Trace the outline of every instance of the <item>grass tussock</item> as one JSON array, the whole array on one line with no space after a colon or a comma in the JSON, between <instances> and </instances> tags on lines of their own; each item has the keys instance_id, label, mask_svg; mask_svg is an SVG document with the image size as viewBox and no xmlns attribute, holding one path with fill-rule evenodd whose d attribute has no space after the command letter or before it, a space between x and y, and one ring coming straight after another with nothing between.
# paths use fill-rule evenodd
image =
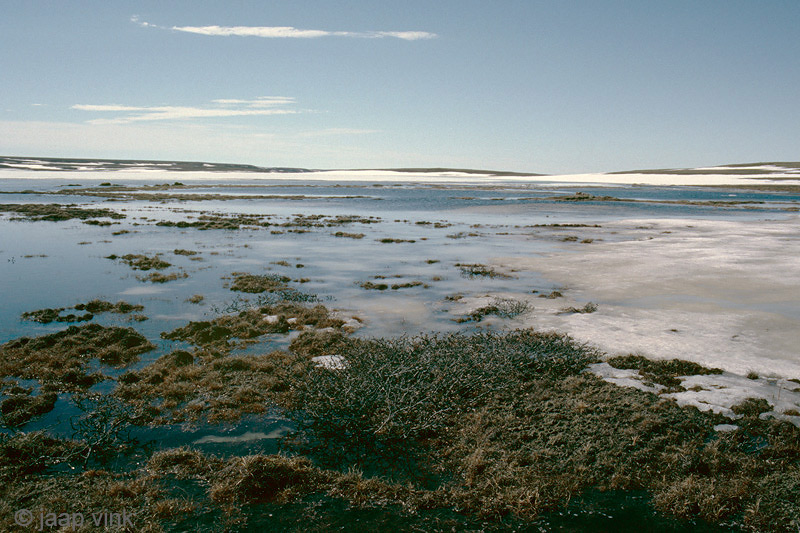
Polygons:
<instances>
[{"instance_id":1,"label":"grass tussock","mask_svg":"<svg viewBox=\"0 0 800 533\"><path fill-rule=\"evenodd\" d=\"M289 349L292 353L309 358L324 355L337 354L344 350L346 350L348 346L357 341L348 337L343 331L336 329L327 329L323 330L311 330L301 332L299 336L295 337L289 345Z\"/></svg>"},{"instance_id":2,"label":"grass tussock","mask_svg":"<svg viewBox=\"0 0 800 533\"><path fill-rule=\"evenodd\" d=\"M301 380L312 365L310 359L320 351L329 353L347 342L342 330L343 320L334 317L323 305L311 307L288 302L221 316L209 321L193 322L161 335L165 339L186 341L200 347L193 352L178 350L164 356L141 370L128 372L119 377L115 395L147 412L148 422L159 424L181 421L193 421L203 418L213 421L238 419L245 413L264 413L272 406L289 404L291 392L289 385L293 380ZM277 350L266 354L230 356L232 349L254 343L258 337L270 333L285 333L300 329L305 330L290 345L291 352Z\"/></svg>"},{"instance_id":3,"label":"grass tussock","mask_svg":"<svg viewBox=\"0 0 800 533\"><path fill-rule=\"evenodd\" d=\"M355 233L338 231L334 233L331 234L335 237L348 238L356 239L360 239L364 238L365 234L361 233Z\"/></svg>"},{"instance_id":4,"label":"grass tussock","mask_svg":"<svg viewBox=\"0 0 800 533\"><path fill-rule=\"evenodd\" d=\"M18 215L15 219L24 219L34 221L62 221L74 219L85 220L95 218L101 218L124 219L126 215L104 208L86 208L78 207L73 204L68 205L56 204L0 204L0 212L6 212L15 213Z\"/></svg>"},{"instance_id":5,"label":"grass tussock","mask_svg":"<svg viewBox=\"0 0 800 533\"><path fill-rule=\"evenodd\" d=\"M558 314L588 314L596 312L598 309L598 305L592 302L589 302L583 306L578 308L573 306L567 307L559 311Z\"/></svg>"},{"instance_id":6,"label":"grass tussock","mask_svg":"<svg viewBox=\"0 0 800 533\"><path fill-rule=\"evenodd\" d=\"M188 274L184 272L174 272L167 274L159 272L152 272L144 276L136 276L141 281L145 281L153 283L164 283L175 280L180 279L187 278Z\"/></svg>"},{"instance_id":7,"label":"grass tussock","mask_svg":"<svg viewBox=\"0 0 800 533\"><path fill-rule=\"evenodd\" d=\"M201 420L212 422L237 420L247 413L265 413L271 406L287 403L285 397L291 392L288 386L289 380L300 378L312 364L308 359L283 351L275 351L261 355L227 356L214 350L200 350L195 352L177 351L168 354L141 370L128 372L119 377L115 395L122 400L142 410L144 416L141 421L156 425Z\"/></svg>"},{"instance_id":8,"label":"grass tussock","mask_svg":"<svg viewBox=\"0 0 800 533\"><path fill-rule=\"evenodd\" d=\"M127 314L145 309L142 305L137 305L122 301L115 304L97 298L86 303L80 303L71 308L49 308L26 312L21 315L22 320L28 320L44 324L55 322L77 322L90 320L94 318L94 315L109 312L117 314ZM64 315L61 314L68 309L73 309L79 311L85 311L85 313L78 315L71 313Z\"/></svg>"},{"instance_id":9,"label":"grass tussock","mask_svg":"<svg viewBox=\"0 0 800 533\"><path fill-rule=\"evenodd\" d=\"M269 333L287 333L292 330L298 330L306 327L323 328L340 328L345 322L332 316L329 310L321 304L311 307L292 302L283 302L277 304L248 309L232 314L223 315L209 321L193 321L184 326L161 335L164 339L186 341L198 346L213 346L219 349L229 349L235 346L230 342L236 339L247 341Z\"/></svg>"},{"instance_id":10,"label":"grass tussock","mask_svg":"<svg viewBox=\"0 0 800 533\"><path fill-rule=\"evenodd\" d=\"M498 271L492 267L482 264L470 264L456 263L455 266L459 268L462 276L468 278L482 277L495 278L502 278L507 279L512 278L512 276Z\"/></svg>"},{"instance_id":11,"label":"grass tussock","mask_svg":"<svg viewBox=\"0 0 800 533\"><path fill-rule=\"evenodd\" d=\"M288 501L304 493L319 491L329 478L306 458L302 457L268 456L256 455L237 458L228 462L212 483L209 493L212 499L219 502L235 501L249 503L259 503L277 501Z\"/></svg>"},{"instance_id":12,"label":"grass tussock","mask_svg":"<svg viewBox=\"0 0 800 533\"><path fill-rule=\"evenodd\" d=\"M640 355L631 354L624 356L617 356L609 358L605 361L611 366L620 369L630 369L637 370L647 380L645 384L658 384L674 391L685 390L680 386L681 380L677 377L697 375L721 374L723 370L716 368L707 368L693 362L678 359L664 360L652 360Z\"/></svg>"},{"instance_id":13,"label":"grass tussock","mask_svg":"<svg viewBox=\"0 0 800 533\"><path fill-rule=\"evenodd\" d=\"M138 356L155 348L146 338L131 328L105 327L95 324L89 324L81 326L71 326L65 330L34 338L24 337L10 341L0 346L0 376L39 380L42 384L55 390L67 391L82 390L106 378L97 372L87 375L87 368L90 360L97 359L102 363L110 366L121 367L138 360Z\"/></svg>"},{"instance_id":14,"label":"grass tussock","mask_svg":"<svg viewBox=\"0 0 800 533\"><path fill-rule=\"evenodd\" d=\"M106 257L113 260L118 259L125 263L133 269L145 271L151 270L163 270L173 265L161 259L158 255L152 256L147 256L143 254L127 254L119 257L114 254Z\"/></svg>"},{"instance_id":15,"label":"grass tussock","mask_svg":"<svg viewBox=\"0 0 800 533\"><path fill-rule=\"evenodd\" d=\"M232 274L234 280L230 285L230 290L234 291L254 294L266 292L275 292L285 290L289 288L286 284L291 281L290 277L274 274L259 275L236 272Z\"/></svg>"},{"instance_id":16,"label":"grass tussock","mask_svg":"<svg viewBox=\"0 0 800 533\"><path fill-rule=\"evenodd\" d=\"M58 398L56 392L48 391L35 396L28 394L12 394L7 396L0 404L0 421L4 427L17 427L22 426L34 418L52 410Z\"/></svg>"},{"instance_id":17,"label":"grass tussock","mask_svg":"<svg viewBox=\"0 0 800 533\"><path fill-rule=\"evenodd\" d=\"M555 299L563 297L563 295L560 291L556 290L554 290L547 294L541 294L540 293L539 298L551 299Z\"/></svg>"},{"instance_id":18,"label":"grass tussock","mask_svg":"<svg viewBox=\"0 0 800 533\"><path fill-rule=\"evenodd\" d=\"M747 398L739 403L732 406L731 409L735 414L747 417L758 417L760 414L774 410L772 406L766 399L760 398Z\"/></svg>"},{"instance_id":19,"label":"grass tussock","mask_svg":"<svg viewBox=\"0 0 800 533\"><path fill-rule=\"evenodd\" d=\"M512 516L529 520L591 490L648 490L658 510L674 516L730 523L757 530L791 531L800 516L800 504L789 496L800 484L800 430L788 423L751 417L744 420L741 431L719 434L712 429L725 418L696 410L639 390L614 386L580 370L596 356L562 337L525 332L502 334L363 341L338 350L348 364L335 370L316 367L305 382L296 383L299 429L294 441L319 460L341 469L343 464L381 472L389 476L412 476L417 492L396 492L394 503L412 509L422 498L494 520ZM678 360L653 363L648 372L661 375L717 372ZM649 369L642 359L628 358L627 364Z\"/></svg>"},{"instance_id":20,"label":"grass tussock","mask_svg":"<svg viewBox=\"0 0 800 533\"><path fill-rule=\"evenodd\" d=\"M148 476L145 472L121 473L100 469L81 468L75 461L75 451L82 446L72 441L52 438L41 433L22 433L12 437L0 436L0 477L4 482L0 488L0 528L7 531L19 531L19 526L14 521L14 512L20 509L31 509L36 520L41 509L57 512L71 510L85 514L84 526L76 530L84 531L93 530L92 513L101 513L111 510L120 512L124 509L135 531L152 533L165 531L166 517L158 515L157 509L162 508L167 501L166 492L153 476ZM107 530L124 531L131 528L116 527ZM184 512L189 512L189 508L184 507Z\"/></svg>"},{"instance_id":21,"label":"grass tussock","mask_svg":"<svg viewBox=\"0 0 800 533\"><path fill-rule=\"evenodd\" d=\"M511 319L531 311L533 307L525 301L505 298L495 298L491 304L475 309L466 316L455 320L459 323L470 322L480 322L487 316L493 315L505 319Z\"/></svg>"},{"instance_id":22,"label":"grass tussock","mask_svg":"<svg viewBox=\"0 0 800 533\"><path fill-rule=\"evenodd\" d=\"M376 241L386 244L393 243L414 243L417 241L413 239L388 238L382 238L380 239L376 239Z\"/></svg>"}]
</instances>

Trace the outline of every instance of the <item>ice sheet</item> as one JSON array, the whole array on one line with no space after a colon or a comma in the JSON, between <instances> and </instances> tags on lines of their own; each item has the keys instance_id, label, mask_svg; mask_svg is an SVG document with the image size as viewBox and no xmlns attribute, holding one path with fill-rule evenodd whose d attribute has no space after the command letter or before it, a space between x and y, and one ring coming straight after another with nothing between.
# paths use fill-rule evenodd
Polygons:
<instances>
[{"instance_id":1,"label":"ice sheet","mask_svg":"<svg viewBox=\"0 0 800 533\"><path fill-rule=\"evenodd\" d=\"M534 327L566 331L580 341L592 344L610 353L639 353L654 358L680 358L742 374L754 371L767 376L800 378L800 234L797 230L798 217L780 221L629 220L605 225L606 234L620 242L597 242L542 257L508 257L495 260L497 267L536 271L565 288L564 293L568 299L534 302L538 310L527 321ZM583 304L589 300L599 305L598 311L590 314L557 314L560 307Z\"/></svg>"}]
</instances>

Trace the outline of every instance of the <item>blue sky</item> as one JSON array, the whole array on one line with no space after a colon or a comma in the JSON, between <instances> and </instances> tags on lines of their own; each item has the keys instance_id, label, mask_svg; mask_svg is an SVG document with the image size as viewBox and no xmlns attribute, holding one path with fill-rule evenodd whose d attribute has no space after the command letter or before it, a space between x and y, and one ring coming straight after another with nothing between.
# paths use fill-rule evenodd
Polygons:
<instances>
[{"instance_id":1,"label":"blue sky","mask_svg":"<svg viewBox=\"0 0 800 533\"><path fill-rule=\"evenodd\" d=\"M800 0L644 1L561 0L313 1L309 0L201 2L5 1L0 9L0 155L196 160L314 168L365 168L411 166L445 166L555 173L589 172L800 159Z\"/></svg>"}]
</instances>

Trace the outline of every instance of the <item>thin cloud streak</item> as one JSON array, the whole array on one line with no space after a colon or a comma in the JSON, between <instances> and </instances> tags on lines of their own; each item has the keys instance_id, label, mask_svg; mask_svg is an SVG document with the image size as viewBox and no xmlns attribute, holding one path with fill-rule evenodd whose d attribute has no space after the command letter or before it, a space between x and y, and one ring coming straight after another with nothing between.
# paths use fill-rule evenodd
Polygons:
<instances>
[{"instance_id":1,"label":"thin cloud streak","mask_svg":"<svg viewBox=\"0 0 800 533\"><path fill-rule=\"evenodd\" d=\"M332 37L373 38L391 37L409 41L435 38L437 34L421 31L381 31L359 32L312 30L300 29L292 27L270 27L232 26L228 27L222 26L203 26L199 27L193 26L172 26L171 30L210 36L237 36L269 38L309 38Z\"/></svg>"},{"instance_id":2,"label":"thin cloud streak","mask_svg":"<svg viewBox=\"0 0 800 533\"><path fill-rule=\"evenodd\" d=\"M124 116L89 120L89 124L123 124L144 121L177 120L246 116L261 116L295 114L297 110L282 108L281 107L295 103L294 97L261 97L254 100L226 99L213 100L215 107L161 106L132 106L112 104L78 104L71 106L71 109L92 112L130 113Z\"/></svg>"},{"instance_id":3,"label":"thin cloud streak","mask_svg":"<svg viewBox=\"0 0 800 533\"><path fill-rule=\"evenodd\" d=\"M374 39L379 38L394 38L409 41L432 39L439 36L434 33L419 31L369 31L365 32L333 31L306 29L300 29L289 26L220 26L216 25L204 26L179 26L165 27L138 20L138 16L133 16L130 21L142 27L162 29L211 36L233 36L271 38L298 38L303 39L327 37L342 37Z\"/></svg>"}]
</instances>

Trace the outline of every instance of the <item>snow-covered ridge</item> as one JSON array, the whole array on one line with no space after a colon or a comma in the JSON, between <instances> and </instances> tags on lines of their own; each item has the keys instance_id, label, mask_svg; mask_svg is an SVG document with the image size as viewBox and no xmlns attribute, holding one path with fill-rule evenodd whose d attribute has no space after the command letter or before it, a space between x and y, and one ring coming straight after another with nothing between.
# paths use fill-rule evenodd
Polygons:
<instances>
[{"instance_id":1,"label":"snow-covered ridge","mask_svg":"<svg viewBox=\"0 0 800 533\"><path fill-rule=\"evenodd\" d=\"M194 180L247 179L266 177L273 179L296 179L322 181L353 181L423 183L558 183L582 185L600 185L611 184L634 185L726 186L775 184L786 185L800 185L800 163L785 163L779 162L725 165L708 167L554 175L547 175L487 170L434 168L327 170L317 170L289 167L261 167L253 165L199 162L92 159L70 159L0 156L0 168L8 178L67 178L75 172L99 175L114 173L114 178L137 179L173 179L176 172L180 174L180 179Z\"/></svg>"}]
</instances>

